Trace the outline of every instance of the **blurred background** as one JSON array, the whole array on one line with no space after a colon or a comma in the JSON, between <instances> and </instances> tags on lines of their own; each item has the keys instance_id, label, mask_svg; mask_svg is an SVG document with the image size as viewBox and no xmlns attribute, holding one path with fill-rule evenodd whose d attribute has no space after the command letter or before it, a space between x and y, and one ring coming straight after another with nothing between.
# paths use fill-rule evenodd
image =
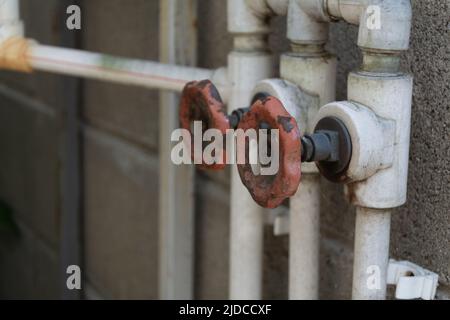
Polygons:
<instances>
[{"instance_id":1,"label":"blurred background","mask_svg":"<svg viewBox=\"0 0 450 320\"><path fill-rule=\"evenodd\" d=\"M40 73L29 75L0 71L0 298L17 298L158 299L158 91ZM392 258L409 260L440 274L439 298L450 298L450 0L424 1L412 0L414 15L411 48L403 57L403 69L415 75L413 114L407 205L395 210L392 223L391 254ZM141 59L158 60L159 4L158 0L44 0L21 0L21 12L27 36L46 44L76 48ZM195 186L195 252L194 297L200 299L224 299L228 298L229 170L222 172L197 172ZM341 186L322 181L320 298L343 299L351 297L354 212L346 203ZM225 66L232 39L226 32L226 0L198 0L198 66L212 68ZM264 270L264 298L287 299L288 236L273 236L273 227L267 226L265 233ZM329 49L339 57L337 100L346 99L346 75L360 64L360 54L356 45L357 27L340 23L332 25ZM275 18L272 23L271 48L276 55L288 49L285 39L285 18ZM69 292L65 289L67 261L75 261L81 265L83 282L81 291ZM82 30L70 31L65 27L66 9L69 4L79 4L82 10Z\"/></svg>"}]
</instances>

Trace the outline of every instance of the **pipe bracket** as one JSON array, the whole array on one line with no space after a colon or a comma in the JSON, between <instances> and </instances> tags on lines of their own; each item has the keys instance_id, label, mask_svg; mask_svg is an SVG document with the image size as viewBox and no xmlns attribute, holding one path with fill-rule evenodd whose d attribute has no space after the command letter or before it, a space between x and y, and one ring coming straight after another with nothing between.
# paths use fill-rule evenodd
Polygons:
<instances>
[{"instance_id":1,"label":"pipe bracket","mask_svg":"<svg viewBox=\"0 0 450 320\"><path fill-rule=\"evenodd\" d=\"M396 285L395 299L400 299L409 300L414 299L433 300L435 296L438 285L438 276L437 274L410 262L406 261L398 261L391 259L389 262L387 278L387 284Z\"/></svg>"}]
</instances>

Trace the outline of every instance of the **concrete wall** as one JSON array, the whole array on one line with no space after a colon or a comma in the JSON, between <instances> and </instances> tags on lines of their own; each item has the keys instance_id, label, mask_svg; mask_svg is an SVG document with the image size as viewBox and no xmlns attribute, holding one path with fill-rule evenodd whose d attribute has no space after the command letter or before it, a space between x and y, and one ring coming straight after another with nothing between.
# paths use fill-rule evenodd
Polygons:
<instances>
[{"instance_id":1,"label":"concrete wall","mask_svg":"<svg viewBox=\"0 0 450 320\"><path fill-rule=\"evenodd\" d=\"M62 131L60 126L64 101L62 95L65 78L41 73L29 75L0 71L0 100L0 197L2 221L7 217L13 218L15 226L3 223L0 235L0 298L54 298L59 296L60 227L61 189L61 156L60 152ZM28 36L37 38L42 42L60 46L62 42L61 34L64 12L56 0L41 2L26 0L22 3L22 15L24 19Z\"/></svg>"},{"instance_id":2,"label":"concrete wall","mask_svg":"<svg viewBox=\"0 0 450 320\"><path fill-rule=\"evenodd\" d=\"M158 94L154 91L85 80L82 89L80 123L82 131L83 252L86 295L91 298L157 298L158 114ZM0 201L12 208L19 232L0 230L0 297L59 297L59 252L61 236L59 230L61 210L59 136L64 129L59 115L64 101L59 87L64 78L45 74L19 75L2 71L0 75ZM412 138L409 175L408 204L395 211L392 229L391 257L410 260L439 273L441 284L440 297L445 298L450 286L450 109L450 50L450 0L430 1L413 0L414 22L410 50L403 58L403 68L415 74ZM200 298L228 298L229 170L218 173L198 172L195 186L196 208L195 297ZM158 1L134 0L132 6L126 0L95 0L82 2L83 18L82 45L84 49L119 55L156 60L158 56ZM350 298L354 212L346 203L340 186L323 181L321 228L321 298ZM232 39L226 33L225 1L200 0L198 28L209 32L199 32L199 65L203 67L217 67L225 65ZM265 234L264 275L264 297L278 299L287 298L288 236L275 237L268 225ZM23 15L27 23L28 34L44 43L59 44L59 25L56 21L65 15L58 7L56 0L47 0L37 5L36 1L23 1ZM346 99L346 74L358 66L360 57L356 42L357 28L339 22L331 29L329 49L339 57L338 99ZM284 18L276 18L272 23L271 47L277 55L287 49Z\"/></svg>"}]
</instances>

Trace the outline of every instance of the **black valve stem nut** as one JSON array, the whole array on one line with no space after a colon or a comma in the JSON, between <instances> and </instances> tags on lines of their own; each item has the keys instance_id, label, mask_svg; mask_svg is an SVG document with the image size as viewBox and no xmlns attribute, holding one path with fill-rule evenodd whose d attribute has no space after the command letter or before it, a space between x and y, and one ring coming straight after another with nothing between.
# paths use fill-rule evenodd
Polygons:
<instances>
[{"instance_id":1,"label":"black valve stem nut","mask_svg":"<svg viewBox=\"0 0 450 320\"><path fill-rule=\"evenodd\" d=\"M246 107L248 108L241 108L233 110L230 116L229 117L230 127L234 129L236 129L243 116L250 110L250 107Z\"/></svg>"},{"instance_id":2,"label":"black valve stem nut","mask_svg":"<svg viewBox=\"0 0 450 320\"><path fill-rule=\"evenodd\" d=\"M313 162L322 161L333 162L339 160L339 133L334 131L323 130L317 131L313 134L309 135L306 135L301 138L302 148L302 162Z\"/></svg>"}]
</instances>

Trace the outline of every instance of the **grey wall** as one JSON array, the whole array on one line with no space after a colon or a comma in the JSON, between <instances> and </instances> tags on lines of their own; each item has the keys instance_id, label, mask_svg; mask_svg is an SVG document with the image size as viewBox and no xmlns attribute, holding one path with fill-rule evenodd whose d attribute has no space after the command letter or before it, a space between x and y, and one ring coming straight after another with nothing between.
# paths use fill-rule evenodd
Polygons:
<instances>
[{"instance_id":1,"label":"grey wall","mask_svg":"<svg viewBox=\"0 0 450 320\"><path fill-rule=\"evenodd\" d=\"M51 298L59 296L59 285L58 281L60 254L61 182L62 166L61 147L62 133L60 125L62 121L64 104L63 89L66 78L40 73L26 75L4 71L0 71L0 102L0 213L2 217L0 225L0 298ZM38 2L31 0L24 0L22 11L28 36L37 38L44 43L55 45L62 45L62 25L64 16L57 0ZM13 223L4 223L9 218L13 218Z\"/></svg>"},{"instance_id":2,"label":"grey wall","mask_svg":"<svg viewBox=\"0 0 450 320\"><path fill-rule=\"evenodd\" d=\"M154 91L84 80L80 109L80 125L82 129L82 202L85 293L88 297L157 299L158 94ZM0 228L0 297L16 298L41 297L59 298L61 195L60 189L61 163L60 136L65 129L60 116L64 103L60 88L64 78L45 74L23 75L0 71L0 201L11 208L18 232L11 227ZM414 0L414 20L410 51L403 56L403 68L415 75L412 134L407 205L395 210L392 227L391 257L410 260L439 273L441 284L441 297L446 297L450 287L450 102L450 0L424 1ZM229 170L220 173L198 172L195 189L196 199L196 236L195 297L200 298L226 298L228 293ZM133 5L124 0L95 0L83 2L82 48L118 55L157 60L158 55L158 1L133 0ZM341 186L322 181L321 248L321 298L350 298L354 211L346 204ZM199 66L212 68L225 65L232 40L226 32L225 1L200 0L198 29L209 31L199 33ZM264 297L277 299L287 298L288 236L275 237L268 226L265 233L264 278ZM23 1L23 16L27 23L27 34L44 43L59 45L60 26L57 21L65 14L58 8L56 0L36 1ZM346 99L346 74L358 66L360 57L356 42L357 28L339 22L332 27L329 48L339 59L337 99ZM278 18L272 22L271 47L277 55L289 46L284 39L286 19Z\"/></svg>"}]
</instances>

